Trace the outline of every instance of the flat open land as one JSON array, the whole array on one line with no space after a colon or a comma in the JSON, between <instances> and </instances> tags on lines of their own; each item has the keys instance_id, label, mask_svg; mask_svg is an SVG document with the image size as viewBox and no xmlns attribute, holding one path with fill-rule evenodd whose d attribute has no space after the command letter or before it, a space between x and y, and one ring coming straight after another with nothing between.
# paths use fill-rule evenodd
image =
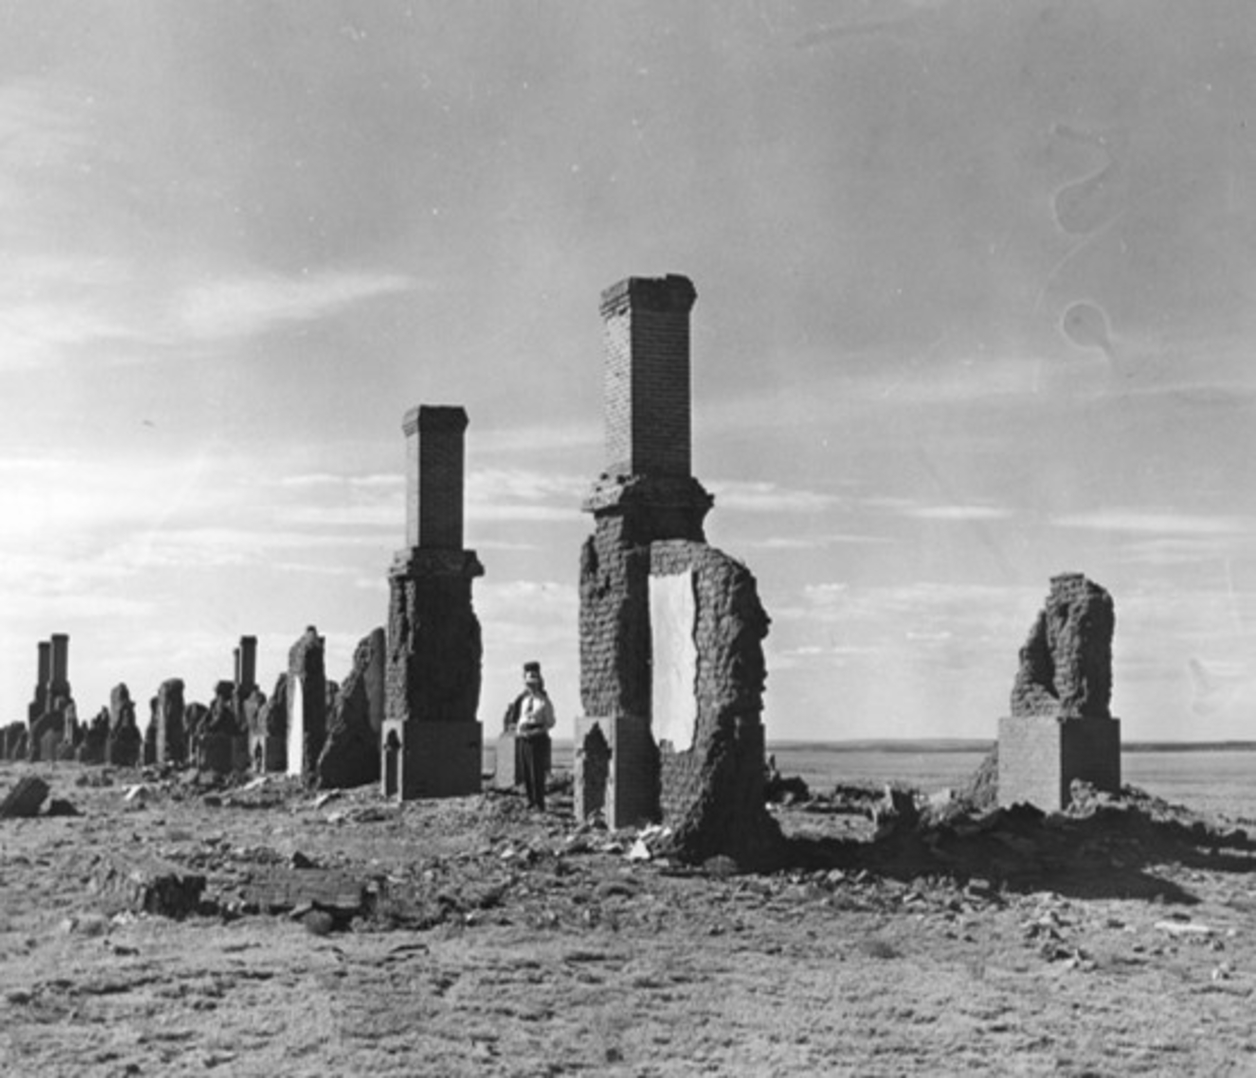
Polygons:
<instances>
[{"instance_id":1,"label":"flat open land","mask_svg":"<svg viewBox=\"0 0 1256 1078\"><path fill-rule=\"evenodd\" d=\"M577 828L561 793L547 814L531 814L513 793L393 806L366 788L323 800L278 778L237 788L202 785L191 772L159 778L74 765L0 764L0 796L24 776L39 775L82 815L0 820L0 1070L9 1075L547 1075L1256 1074L1256 852L1230 822L1157 828L1130 810L1085 819L1007 820L873 840L873 821L834 799L776 807L794 863L773 873L741 874L721 859L696 868L629 857L636 835ZM182 918L142 912L142 904L178 912L179 886L200 875L205 889ZM163 865L179 878L144 890L162 872Z\"/></svg>"}]
</instances>

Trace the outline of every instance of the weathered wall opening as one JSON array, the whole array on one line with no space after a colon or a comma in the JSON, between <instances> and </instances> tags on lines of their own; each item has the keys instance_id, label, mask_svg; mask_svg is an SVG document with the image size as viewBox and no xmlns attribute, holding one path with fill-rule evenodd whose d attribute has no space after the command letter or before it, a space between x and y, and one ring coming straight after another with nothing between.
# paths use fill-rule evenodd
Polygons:
<instances>
[{"instance_id":1,"label":"weathered wall opening","mask_svg":"<svg viewBox=\"0 0 1256 1078\"><path fill-rule=\"evenodd\" d=\"M580 575L581 716L576 723L575 798L577 815L601 811L612 828L659 820L673 829L677 854L694 860L724 853L746 863L769 858L780 835L763 802L764 736L761 717L765 669L761 644L769 624L746 566L706 544L702 523L714 500L691 474L689 314L697 294L688 278L672 276L660 279L628 278L604 292L606 467L583 505L594 516L594 531L582 547Z\"/></svg>"}]
</instances>

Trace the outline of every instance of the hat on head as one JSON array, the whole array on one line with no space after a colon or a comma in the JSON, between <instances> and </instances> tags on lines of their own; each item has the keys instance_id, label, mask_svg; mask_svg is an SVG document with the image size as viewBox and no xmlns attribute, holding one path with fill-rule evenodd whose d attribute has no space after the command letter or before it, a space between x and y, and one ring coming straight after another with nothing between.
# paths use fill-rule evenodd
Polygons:
<instances>
[{"instance_id":1,"label":"hat on head","mask_svg":"<svg viewBox=\"0 0 1256 1078\"><path fill-rule=\"evenodd\" d=\"M540 682L542 679L540 662L530 661L523 664L523 676L525 682Z\"/></svg>"}]
</instances>

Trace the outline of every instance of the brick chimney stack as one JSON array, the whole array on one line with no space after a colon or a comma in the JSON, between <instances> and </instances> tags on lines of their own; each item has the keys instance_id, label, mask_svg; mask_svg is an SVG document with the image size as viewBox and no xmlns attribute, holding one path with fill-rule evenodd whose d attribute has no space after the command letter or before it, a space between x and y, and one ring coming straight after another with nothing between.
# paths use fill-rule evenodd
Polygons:
<instances>
[{"instance_id":1,"label":"brick chimney stack","mask_svg":"<svg viewBox=\"0 0 1256 1078\"><path fill-rule=\"evenodd\" d=\"M468 419L465 409L457 406L423 406L411 409L404 417L403 428L406 438L407 526L406 544L408 548L459 551L463 548L463 502L465 455L464 440Z\"/></svg>"},{"instance_id":2,"label":"brick chimney stack","mask_svg":"<svg viewBox=\"0 0 1256 1078\"><path fill-rule=\"evenodd\" d=\"M691 477L690 313L697 296L693 283L685 276L671 275L657 279L629 277L602 292L600 309L604 322L605 360L605 453L607 474L681 478Z\"/></svg>"}]
</instances>

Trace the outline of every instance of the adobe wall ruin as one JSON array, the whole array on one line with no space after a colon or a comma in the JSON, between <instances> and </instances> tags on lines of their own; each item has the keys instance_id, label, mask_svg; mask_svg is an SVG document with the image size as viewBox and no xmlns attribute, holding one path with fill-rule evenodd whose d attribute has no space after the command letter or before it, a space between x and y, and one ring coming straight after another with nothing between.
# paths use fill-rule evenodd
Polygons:
<instances>
[{"instance_id":1,"label":"adobe wall ruin","mask_svg":"<svg viewBox=\"0 0 1256 1078\"><path fill-rule=\"evenodd\" d=\"M341 685L331 709L327 737L317 765L316 782L320 788L347 788L378 782L380 777L380 733L383 725L386 637L384 629L378 628L359 642L355 650L352 669Z\"/></svg>"},{"instance_id":2,"label":"adobe wall ruin","mask_svg":"<svg viewBox=\"0 0 1256 1078\"><path fill-rule=\"evenodd\" d=\"M288 709L286 756L287 774L312 783L326 734L326 683L324 661L324 642L314 626L309 626L289 651L287 687Z\"/></svg>"},{"instance_id":3,"label":"adobe wall ruin","mask_svg":"<svg viewBox=\"0 0 1256 1078\"><path fill-rule=\"evenodd\" d=\"M1001 806L1027 801L1046 811L1059 811L1069 805L1073 780L1082 780L1105 792L1120 792L1120 722L1109 713L1112 688L1112 643L1115 626L1114 604L1108 591L1079 573L1067 573L1051 578L1049 594L1019 654L1019 664L1011 695L1011 714L1000 720L998 748L998 799Z\"/></svg>"},{"instance_id":4,"label":"adobe wall ruin","mask_svg":"<svg viewBox=\"0 0 1256 1078\"><path fill-rule=\"evenodd\" d=\"M672 829L677 854L691 860L723 853L747 864L769 859L780 836L764 805L764 733L761 720L765 665L761 646L770 622L759 601L755 581L744 565L705 543L703 521L714 500L690 473L689 313L697 294L688 278L671 276L659 280L628 278L603 293L601 311L605 325L606 468L583 505L594 517L594 531L582 548L580 578L581 717L576 721L575 808L580 819L600 810L612 828L659 820Z\"/></svg>"}]
</instances>

